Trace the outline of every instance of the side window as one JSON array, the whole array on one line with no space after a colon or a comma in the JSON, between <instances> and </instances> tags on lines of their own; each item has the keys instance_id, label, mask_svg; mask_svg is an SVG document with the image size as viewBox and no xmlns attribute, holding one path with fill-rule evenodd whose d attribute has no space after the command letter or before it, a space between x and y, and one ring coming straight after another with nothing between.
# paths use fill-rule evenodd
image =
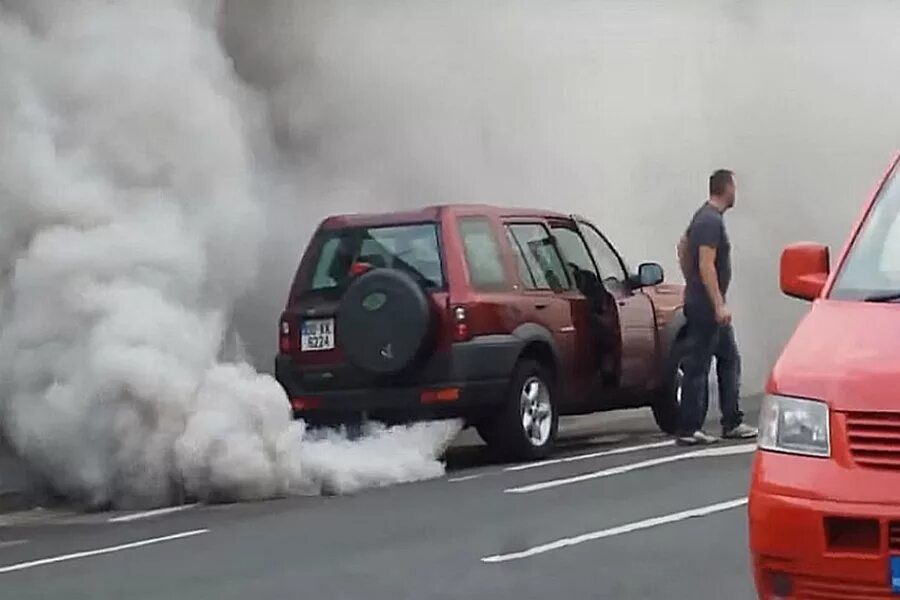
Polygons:
<instances>
[{"instance_id":1,"label":"side window","mask_svg":"<svg viewBox=\"0 0 900 600\"><path fill-rule=\"evenodd\" d=\"M553 241L545 227L540 224L513 224L508 226L512 236L517 243L535 285L539 289L567 290L571 288L569 277Z\"/></svg>"},{"instance_id":2,"label":"side window","mask_svg":"<svg viewBox=\"0 0 900 600\"><path fill-rule=\"evenodd\" d=\"M588 249L580 234L573 227L562 225L552 225L551 228L563 257L564 260L571 273L575 274L579 271L584 271L596 275L597 271Z\"/></svg>"},{"instance_id":3,"label":"side window","mask_svg":"<svg viewBox=\"0 0 900 600\"><path fill-rule=\"evenodd\" d=\"M319 256L313 276L311 289L323 289L336 286L338 282L335 271L338 270L335 266L338 261L338 254L341 244L341 239L337 237L333 237L324 241L320 250ZM343 262L348 264L352 258L345 256Z\"/></svg>"},{"instance_id":4,"label":"side window","mask_svg":"<svg viewBox=\"0 0 900 600\"><path fill-rule=\"evenodd\" d=\"M516 263L519 277L526 289L549 288L541 273L534 274L529 267L519 244L507 226L506 231L507 238L513 253Z\"/></svg>"},{"instance_id":5,"label":"side window","mask_svg":"<svg viewBox=\"0 0 900 600\"><path fill-rule=\"evenodd\" d=\"M498 245L490 223L486 218L480 217L460 218L458 223L471 283L477 289L489 289L506 288L508 284Z\"/></svg>"},{"instance_id":6,"label":"side window","mask_svg":"<svg viewBox=\"0 0 900 600\"><path fill-rule=\"evenodd\" d=\"M582 223L581 228L585 236L586 241L597 263L600 273L601 279L605 281L612 279L624 284L627 279L626 273L618 256L614 250L594 226Z\"/></svg>"}]
</instances>

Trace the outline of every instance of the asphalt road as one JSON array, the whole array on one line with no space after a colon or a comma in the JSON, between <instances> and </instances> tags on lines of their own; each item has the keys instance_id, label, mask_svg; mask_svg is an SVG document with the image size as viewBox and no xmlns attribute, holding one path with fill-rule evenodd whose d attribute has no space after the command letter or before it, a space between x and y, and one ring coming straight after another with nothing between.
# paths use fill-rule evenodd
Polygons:
<instances>
[{"instance_id":1,"label":"asphalt road","mask_svg":"<svg viewBox=\"0 0 900 600\"><path fill-rule=\"evenodd\" d=\"M645 411L584 417L566 425L564 445L553 460L538 465L494 465L466 433L448 456L449 472L443 479L366 492L352 497L298 498L253 504L189 507L162 514L130 513L81 514L35 510L0 516L0 599L123 599L282 600L291 598L372 600L494 598L639 599L670 598L750 600L755 598L749 572L745 507L752 444L724 444L705 450L677 448L656 432Z\"/></svg>"}]
</instances>

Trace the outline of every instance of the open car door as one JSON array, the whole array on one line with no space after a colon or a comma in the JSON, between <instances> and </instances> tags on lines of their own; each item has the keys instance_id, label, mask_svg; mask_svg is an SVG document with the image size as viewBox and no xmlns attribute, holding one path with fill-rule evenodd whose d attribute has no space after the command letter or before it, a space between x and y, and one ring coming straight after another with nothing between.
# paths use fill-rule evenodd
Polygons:
<instances>
[{"instance_id":1,"label":"open car door","mask_svg":"<svg viewBox=\"0 0 900 600\"><path fill-rule=\"evenodd\" d=\"M597 227L582 217L572 216L587 244L599 271L603 286L615 300L613 304L620 337L620 387L627 389L643 389L648 387L654 379L654 366L657 362L656 351L656 329L653 303L648 296L632 286L624 263L619 254Z\"/></svg>"}]
</instances>

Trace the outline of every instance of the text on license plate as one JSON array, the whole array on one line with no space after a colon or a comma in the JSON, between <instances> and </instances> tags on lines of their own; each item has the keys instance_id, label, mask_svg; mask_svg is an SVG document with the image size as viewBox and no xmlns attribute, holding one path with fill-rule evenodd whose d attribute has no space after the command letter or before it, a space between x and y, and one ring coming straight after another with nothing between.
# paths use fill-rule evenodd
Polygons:
<instances>
[{"instance_id":1,"label":"text on license plate","mask_svg":"<svg viewBox=\"0 0 900 600\"><path fill-rule=\"evenodd\" d=\"M307 320L303 322L301 330L301 351L320 351L333 349L335 344L334 335L334 319L318 319L316 320Z\"/></svg>"}]
</instances>

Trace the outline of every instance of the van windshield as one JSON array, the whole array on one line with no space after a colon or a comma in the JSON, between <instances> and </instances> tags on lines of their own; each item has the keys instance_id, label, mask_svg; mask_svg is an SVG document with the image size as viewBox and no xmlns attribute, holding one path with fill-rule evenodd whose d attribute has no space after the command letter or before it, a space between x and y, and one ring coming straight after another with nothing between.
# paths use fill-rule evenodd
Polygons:
<instances>
[{"instance_id":1,"label":"van windshield","mask_svg":"<svg viewBox=\"0 0 900 600\"><path fill-rule=\"evenodd\" d=\"M900 178L897 167L883 187L870 213L848 255L843 267L836 280L830 296L835 299L854 300L900 300Z\"/></svg>"},{"instance_id":2,"label":"van windshield","mask_svg":"<svg viewBox=\"0 0 900 600\"><path fill-rule=\"evenodd\" d=\"M343 288L352 277L350 268L356 263L365 263L374 268L390 268L402 270L412 276L426 288L444 288L444 281L436 223L373 227L361 227L321 231L315 243L319 251L311 279L306 287L307 291L323 291Z\"/></svg>"}]
</instances>

